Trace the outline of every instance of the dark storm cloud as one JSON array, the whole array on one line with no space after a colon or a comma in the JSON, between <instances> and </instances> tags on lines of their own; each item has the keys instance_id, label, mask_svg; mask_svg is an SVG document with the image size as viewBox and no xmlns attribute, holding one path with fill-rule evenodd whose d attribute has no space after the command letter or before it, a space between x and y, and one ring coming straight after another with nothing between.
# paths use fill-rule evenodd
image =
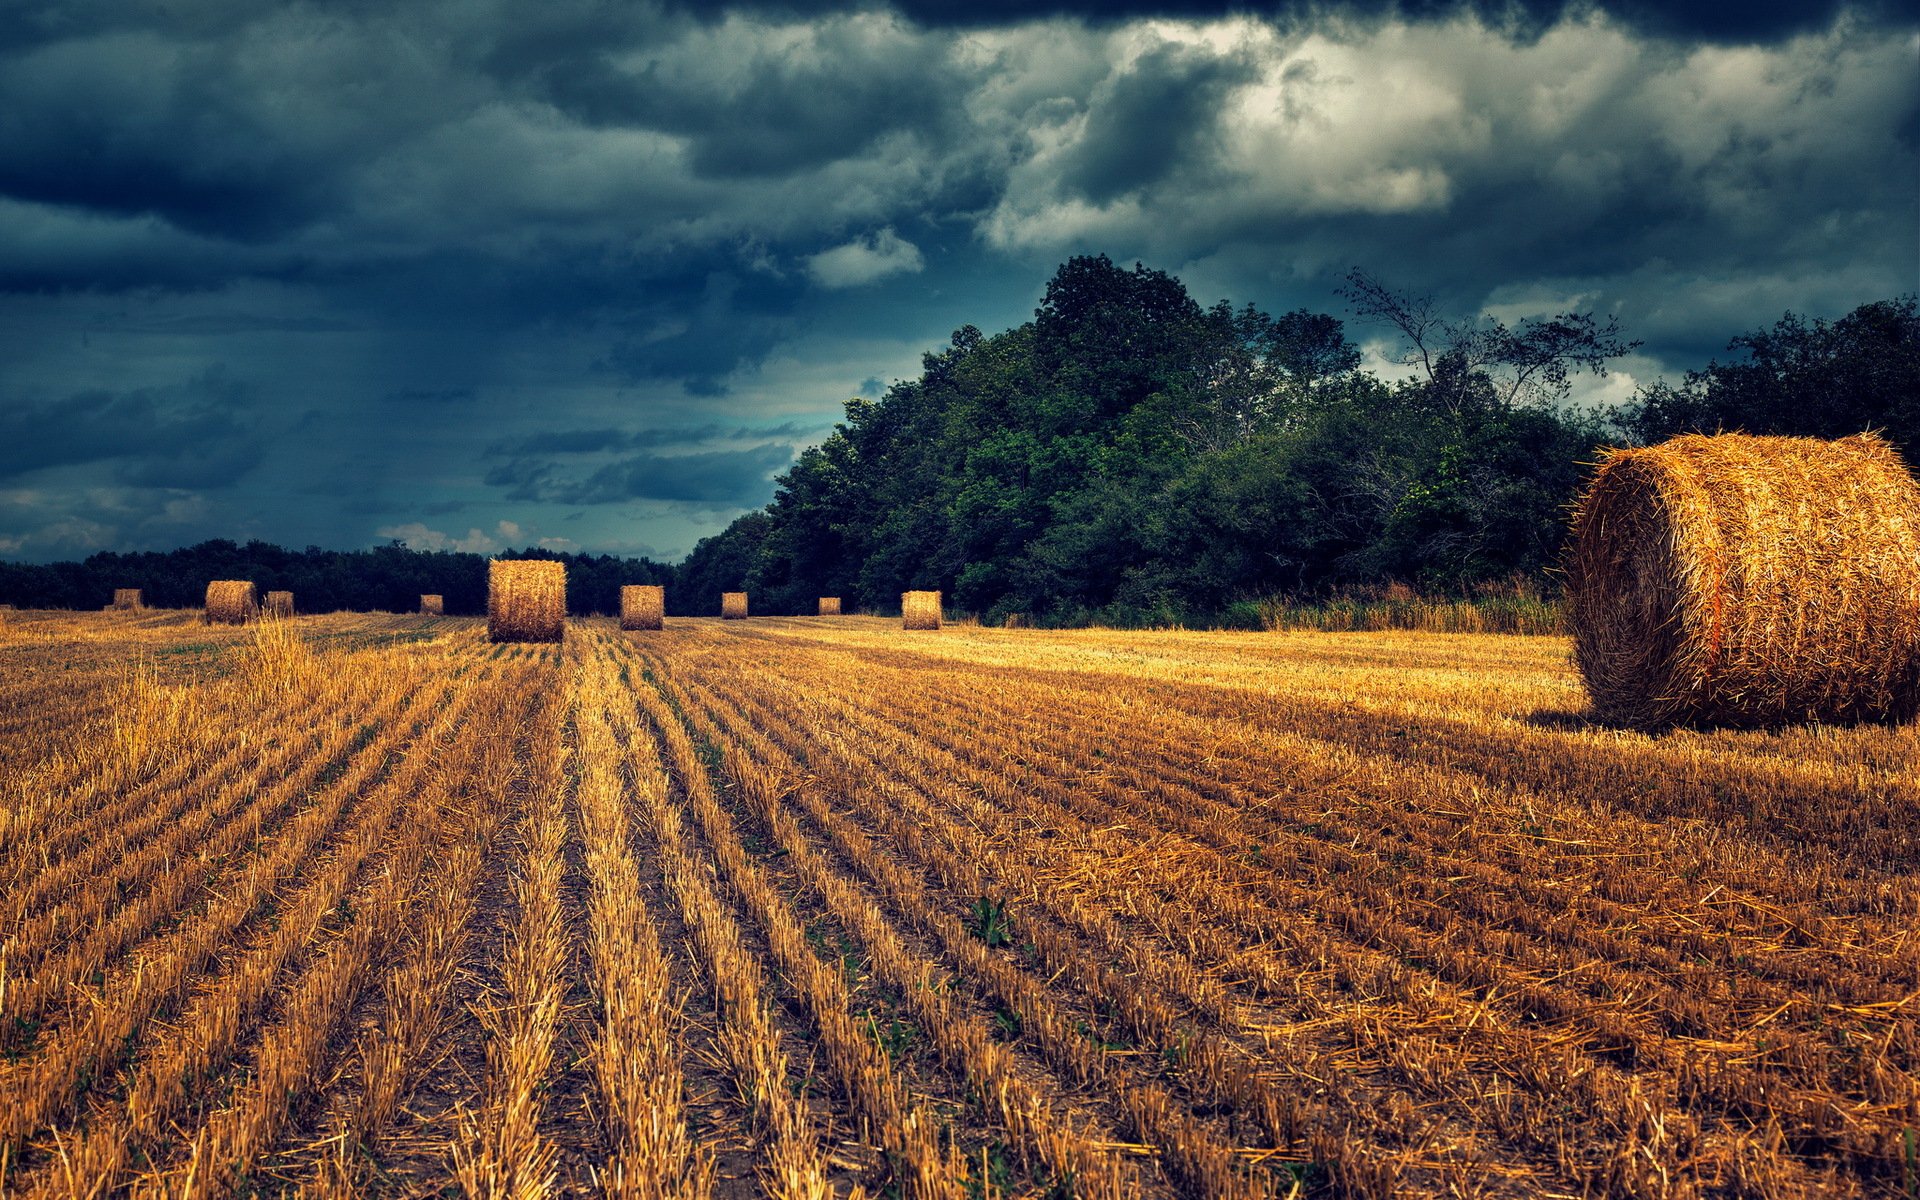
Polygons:
<instances>
[{"instance_id":1,"label":"dark storm cloud","mask_svg":"<svg viewBox=\"0 0 1920 1200\"><path fill-rule=\"evenodd\" d=\"M792 463L793 446L783 442L736 450L720 450L671 455L643 453L626 456L583 474L573 474L556 464L520 458L489 471L485 479L489 485L506 488L507 499L576 505L610 504L634 500L661 500L739 507L761 504L772 496L771 475Z\"/></svg>"},{"instance_id":2,"label":"dark storm cloud","mask_svg":"<svg viewBox=\"0 0 1920 1200\"><path fill-rule=\"evenodd\" d=\"M965 83L937 40L907 38L898 31L865 23L839 23L818 29L803 48L781 42L736 44L739 57L717 70L709 62L646 60L625 66L602 54L550 67L542 76L543 93L563 111L593 126L645 126L689 139L691 164L698 175L713 177L781 176L855 156L889 133L935 128L954 117L948 101Z\"/></svg>"},{"instance_id":3,"label":"dark storm cloud","mask_svg":"<svg viewBox=\"0 0 1920 1200\"><path fill-rule=\"evenodd\" d=\"M759 362L772 348L794 334L794 312L802 293L797 281L716 270L698 281L699 294L692 294L691 281L672 281L643 309L620 317L620 325L636 332L615 342L596 365L629 381L679 380L691 395L725 395L724 377L743 365Z\"/></svg>"},{"instance_id":4,"label":"dark storm cloud","mask_svg":"<svg viewBox=\"0 0 1920 1200\"><path fill-rule=\"evenodd\" d=\"M400 406L433 408L442 406L470 404L477 395L472 387L442 387L438 388L407 388L388 392L383 398L385 402Z\"/></svg>"},{"instance_id":5,"label":"dark storm cloud","mask_svg":"<svg viewBox=\"0 0 1920 1200\"><path fill-rule=\"evenodd\" d=\"M116 393L93 389L56 400L18 401L0 407L0 479L15 478L37 470L93 463L112 463L115 481L131 486L200 489L229 486L259 463L262 449L250 412L249 389L215 369L183 386Z\"/></svg>"},{"instance_id":6,"label":"dark storm cloud","mask_svg":"<svg viewBox=\"0 0 1920 1200\"><path fill-rule=\"evenodd\" d=\"M1601 309L1650 346L1642 375L1688 367L1788 308L1830 317L1912 285L1920 204L1913 192L1920 107L1911 15L1892 6L1655 4L1647 0L1225 5L970 2L696 5L235 0L173 5L79 0L0 7L0 475L33 478L37 499L0 523L0 552L46 554L204 530L361 544L386 527L445 544L519 543L542 535L683 547L750 503L854 389L870 394L962 322L994 330L1025 320L1049 272L1068 255L1101 252L1173 271L1209 300L1340 310L1334 286L1353 265L1441 296L1454 311ZM180 378L215 360L261 386L288 437L269 439L249 397ZM468 532L431 530L420 517L457 512ZM681 513L641 530L634 511Z\"/></svg>"},{"instance_id":7,"label":"dark storm cloud","mask_svg":"<svg viewBox=\"0 0 1920 1200\"><path fill-rule=\"evenodd\" d=\"M1310 22L1330 16L1376 20L1392 18L1433 21L1471 15L1491 25L1532 33L1570 16L1577 18L1595 10L1650 33L1728 41L1765 41L1828 27L1839 13L1850 9L1875 18L1892 19L1902 11L1892 0L1861 5L1834 0L1762 0L1756 3L1728 3L1723 0L1687 0L1668 4L1653 0L1346 0L1340 4L1311 0L1207 0L1186 3L1158 0L896 0L892 8L915 21L931 27L975 28L1059 16L1099 23L1115 23L1145 18L1209 19L1249 14L1285 22ZM860 7L858 2L775 0L762 4L719 7L682 2L681 10L708 15L749 7L769 12L814 15Z\"/></svg>"},{"instance_id":8,"label":"dark storm cloud","mask_svg":"<svg viewBox=\"0 0 1920 1200\"><path fill-rule=\"evenodd\" d=\"M627 430L608 428L551 431L490 445L484 453L489 457L523 457L562 454L576 455L704 444L722 440L741 441L804 437L822 432L820 428L793 422L787 422L769 427L730 427L715 423L692 427Z\"/></svg>"},{"instance_id":9,"label":"dark storm cloud","mask_svg":"<svg viewBox=\"0 0 1920 1200\"><path fill-rule=\"evenodd\" d=\"M1096 203L1103 204L1167 176L1203 165L1211 149L1196 132L1207 130L1228 90L1251 81L1258 69L1254 63L1238 56L1222 57L1183 47L1161 46L1146 52L1096 90L1090 102L1087 122L1073 150L1061 164L1062 181Z\"/></svg>"}]
</instances>

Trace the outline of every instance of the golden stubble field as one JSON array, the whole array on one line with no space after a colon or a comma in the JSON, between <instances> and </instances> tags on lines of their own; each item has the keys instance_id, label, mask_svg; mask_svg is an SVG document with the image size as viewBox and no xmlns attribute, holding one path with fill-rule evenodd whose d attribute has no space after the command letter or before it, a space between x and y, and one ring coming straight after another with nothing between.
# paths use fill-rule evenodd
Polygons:
<instances>
[{"instance_id":1,"label":"golden stubble field","mask_svg":"<svg viewBox=\"0 0 1920 1200\"><path fill-rule=\"evenodd\" d=\"M0 1191L10 1195L1199 1197L1204 1196L1901 1196L1920 1190L1920 737L1912 727L1646 736L1590 726L1565 641L1493 636L900 630L898 622L856 618L670 621L662 633L575 621L561 646L491 646L479 620L347 614L210 629L192 613L6 614L0 656Z\"/></svg>"}]
</instances>

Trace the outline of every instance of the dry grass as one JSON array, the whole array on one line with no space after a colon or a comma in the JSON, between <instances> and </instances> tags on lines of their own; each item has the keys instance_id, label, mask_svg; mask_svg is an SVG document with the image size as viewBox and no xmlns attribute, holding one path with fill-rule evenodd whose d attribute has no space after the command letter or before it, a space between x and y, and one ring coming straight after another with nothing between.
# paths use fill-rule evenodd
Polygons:
<instances>
[{"instance_id":1,"label":"dry grass","mask_svg":"<svg viewBox=\"0 0 1920 1200\"><path fill-rule=\"evenodd\" d=\"M418 611L421 615L440 616L445 614L444 597L440 594L421 594Z\"/></svg>"},{"instance_id":2,"label":"dry grass","mask_svg":"<svg viewBox=\"0 0 1920 1200\"><path fill-rule=\"evenodd\" d=\"M942 620L941 592L936 591L909 591L902 594L903 628L907 630L937 630L941 628Z\"/></svg>"},{"instance_id":3,"label":"dry grass","mask_svg":"<svg viewBox=\"0 0 1920 1200\"><path fill-rule=\"evenodd\" d=\"M902 642L892 620L760 618L749 633L691 620L638 640L603 618L576 622L561 646L489 645L480 621L337 613L226 631L166 612L122 621L28 611L0 659L0 1187L9 1195L604 1196L694 1199L1064 1196L1085 1200L1301 1197L1869 1197L1905 1195L1920 1107L1913 929L1920 926L1920 740L1887 725L1641 733L1590 724L1566 639L1475 635L1020 631L949 625L941 639Z\"/></svg>"},{"instance_id":4,"label":"dry grass","mask_svg":"<svg viewBox=\"0 0 1920 1200\"><path fill-rule=\"evenodd\" d=\"M835 616L842 615L841 597L834 597L822 597L818 598L817 615L824 616Z\"/></svg>"},{"instance_id":5,"label":"dry grass","mask_svg":"<svg viewBox=\"0 0 1920 1200\"><path fill-rule=\"evenodd\" d=\"M721 618L731 620L745 620L749 614L747 593L743 591L737 592L723 592L721 599Z\"/></svg>"},{"instance_id":6,"label":"dry grass","mask_svg":"<svg viewBox=\"0 0 1920 1200\"><path fill-rule=\"evenodd\" d=\"M263 615L278 618L289 618L295 615L294 597L292 591L275 590L266 592L263 607Z\"/></svg>"},{"instance_id":7,"label":"dry grass","mask_svg":"<svg viewBox=\"0 0 1920 1200\"><path fill-rule=\"evenodd\" d=\"M493 560L489 562L488 637L492 642L557 642L563 639L566 620L566 583L564 563L544 560Z\"/></svg>"},{"instance_id":8,"label":"dry grass","mask_svg":"<svg viewBox=\"0 0 1920 1200\"><path fill-rule=\"evenodd\" d=\"M134 588L115 589L111 606L112 610L125 611L137 611L143 608L143 594L142 589Z\"/></svg>"},{"instance_id":9,"label":"dry grass","mask_svg":"<svg viewBox=\"0 0 1920 1200\"><path fill-rule=\"evenodd\" d=\"M664 587L657 585L623 585L620 590L620 627L624 630L661 630L664 626Z\"/></svg>"},{"instance_id":10,"label":"dry grass","mask_svg":"<svg viewBox=\"0 0 1920 1200\"><path fill-rule=\"evenodd\" d=\"M204 621L210 624L243 624L260 616L260 610L257 587L250 581L228 581L211 581L207 587L204 604Z\"/></svg>"},{"instance_id":11,"label":"dry grass","mask_svg":"<svg viewBox=\"0 0 1920 1200\"><path fill-rule=\"evenodd\" d=\"M1870 434L1829 442L1803 438L1689 435L1649 448L1610 451L1576 514L1567 608L1578 663L1600 718L1644 729L1689 724L1761 727L1797 722L1907 721L1920 711L1920 489L1890 445Z\"/></svg>"}]
</instances>

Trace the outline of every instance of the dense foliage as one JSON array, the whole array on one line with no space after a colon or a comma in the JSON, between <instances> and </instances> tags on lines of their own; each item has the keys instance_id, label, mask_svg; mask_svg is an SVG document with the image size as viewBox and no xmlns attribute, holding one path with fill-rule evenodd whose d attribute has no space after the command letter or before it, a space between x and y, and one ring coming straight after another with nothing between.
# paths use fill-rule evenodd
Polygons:
<instances>
[{"instance_id":1,"label":"dense foliage","mask_svg":"<svg viewBox=\"0 0 1920 1200\"><path fill-rule=\"evenodd\" d=\"M1690 371L1678 387L1659 382L1643 391L1622 422L1639 441L1655 442L1677 433L1731 431L1835 438L1875 428L1899 447L1911 466L1920 460L1920 312L1913 296L1863 305L1835 322L1809 321L1791 312L1773 327L1734 338L1728 348L1743 351L1746 358L1729 363L1713 361L1702 371Z\"/></svg>"},{"instance_id":2,"label":"dense foliage","mask_svg":"<svg viewBox=\"0 0 1920 1200\"><path fill-rule=\"evenodd\" d=\"M1568 406L1572 372L1596 371L1633 348L1612 321L1572 312L1510 326L1481 316L1460 320L1357 271L1343 291L1355 315L1395 336L1407 377L1387 381L1366 370L1340 319L1302 310L1275 318L1252 307L1201 306L1167 273L1083 256L1058 269L1033 320L991 337L968 325L877 401L847 401L845 421L778 478L775 501L700 543L682 565L527 551L567 562L572 612L615 612L620 583L667 583L670 613L711 613L722 590L748 589L755 613L813 613L817 596L840 595L849 608L894 609L904 589L939 589L956 609L1046 622L1257 621L1256 599L1404 586L1466 596L1508 581L1545 582L1563 547L1566 512L1597 446L1699 429L1834 436L1879 427L1911 456L1920 448L1920 322L1913 297L1868 304L1832 323L1793 316L1730 343L1744 357L1648 387L1612 415ZM218 541L164 554L97 555L81 563L0 567L0 600L31 606L97 607L118 587L143 586L152 605L197 605L209 578L242 577L294 591L302 609L412 609L423 591L444 593L450 613L484 610L484 556L389 547L351 553Z\"/></svg>"},{"instance_id":3,"label":"dense foliage","mask_svg":"<svg viewBox=\"0 0 1920 1200\"><path fill-rule=\"evenodd\" d=\"M1298 310L1275 319L1253 308L1200 307L1174 277L1142 267L1122 270L1104 258L1077 258L1059 269L1033 322L990 338L964 326L944 351L926 356L921 378L895 384L879 402L849 401L845 422L783 475L773 505L701 544L681 569L682 586L746 586L760 611L809 611L816 596L838 594L861 606L890 607L904 588L940 588L952 605L997 619L1016 612L1042 621L1209 619L1254 596L1399 580L1442 591L1541 571L1556 557L1583 460L1606 435L1598 420L1557 405L1578 351L1619 354L1615 332L1590 323L1508 330L1488 323L1406 329L1410 342L1424 337L1422 375L1390 384L1360 370L1361 357L1336 318ZM1515 366L1524 350L1551 368ZM1565 341L1540 359L1547 335Z\"/></svg>"}]
</instances>

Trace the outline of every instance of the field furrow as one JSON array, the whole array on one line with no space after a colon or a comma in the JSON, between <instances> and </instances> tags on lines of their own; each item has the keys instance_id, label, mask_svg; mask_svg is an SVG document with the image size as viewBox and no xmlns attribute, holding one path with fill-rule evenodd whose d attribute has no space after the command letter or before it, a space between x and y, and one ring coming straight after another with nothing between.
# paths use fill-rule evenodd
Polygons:
<instances>
[{"instance_id":1,"label":"field furrow","mask_svg":"<svg viewBox=\"0 0 1920 1200\"><path fill-rule=\"evenodd\" d=\"M1592 724L1560 639L1466 635L903 629L872 617L671 620L658 632L575 618L561 644L492 643L474 619L347 613L220 628L185 613L10 614L0 645L0 1196L619 1197L625 1200L1197 1200L1218 1197L1880 1197L1920 1187L1920 729L1883 727L1629 733Z\"/></svg>"}]
</instances>

